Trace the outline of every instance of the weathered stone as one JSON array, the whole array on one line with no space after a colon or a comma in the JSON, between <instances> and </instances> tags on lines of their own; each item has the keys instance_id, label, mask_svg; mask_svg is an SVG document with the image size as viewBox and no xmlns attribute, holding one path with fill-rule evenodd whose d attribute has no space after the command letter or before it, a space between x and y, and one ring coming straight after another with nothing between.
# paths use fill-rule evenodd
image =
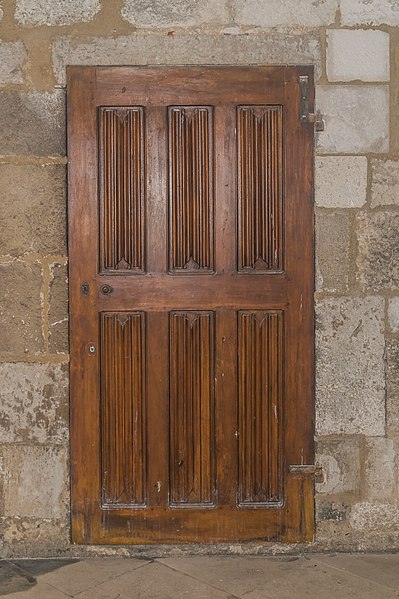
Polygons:
<instances>
[{"instance_id":1,"label":"weathered stone","mask_svg":"<svg viewBox=\"0 0 399 599\"><path fill-rule=\"evenodd\" d=\"M29 442L46 443L62 443L68 439L68 368L67 364L1 363L0 368L1 387L0 396L0 417L1 441L5 443L25 443Z\"/></svg>"},{"instance_id":2,"label":"weathered stone","mask_svg":"<svg viewBox=\"0 0 399 599\"><path fill-rule=\"evenodd\" d=\"M65 83L65 69L67 64L96 65L132 65L132 56L136 65L159 64L181 64L184 56L184 64L229 64L233 65L294 63L299 64L316 64L316 74L320 73L320 41L317 34L311 32L303 33L270 31L252 35L214 35L195 32L191 34L177 33L172 36L156 34L142 33L115 38L94 38L90 42L77 44L75 40L68 38L62 38L54 42L52 52L54 69L57 80L61 83Z\"/></svg>"},{"instance_id":3,"label":"weathered stone","mask_svg":"<svg viewBox=\"0 0 399 599\"><path fill-rule=\"evenodd\" d=\"M344 503L338 501L334 501L323 499L317 499L317 513L316 517L318 522L323 521L343 522L347 520L350 509L348 505Z\"/></svg>"},{"instance_id":4,"label":"weathered stone","mask_svg":"<svg viewBox=\"0 0 399 599\"><path fill-rule=\"evenodd\" d=\"M67 478L67 453L66 449L59 447L12 445L2 447L0 451L3 461L4 493L4 517L29 517L55 519L65 517L67 510L67 495L65 482Z\"/></svg>"},{"instance_id":5,"label":"weathered stone","mask_svg":"<svg viewBox=\"0 0 399 599\"><path fill-rule=\"evenodd\" d=\"M361 30L344 30L334 29L327 32L327 55L326 60L327 76L330 81L351 81L355 80L368 81L389 81L390 77L389 50L389 34L383 31Z\"/></svg>"},{"instance_id":6,"label":"weathered stone","mask_svg":"<svg viewBox=\"0 0 399 599\"><path fill-rule=\"evenodd\" d=\"M358 254L357 263L359 282L364 290L390 290L399 288L399 255L398 251L399 241L399 214L379 211L370 213L360 213L357 217Z\"/></svg>"},{"instance_id":7,"label":"weathered stone","mask_svg":"<svg viewBox=\"0 0 399 599\"><path fill-rule=\"evenodd\" d=\"M15 20L23 25L29 24L34 25L66 25L81 22L91 21L100 10L101 8L100 0L82 0L78 2L75 0L39 0L16 0Z\"/></svg>"},{"instance_id":8,"label":"weathered stone","mask_svg":"<svg viewBox=\"0 0 399 599\"><path fill-rule=\"evenodd\" d=\"M49 298L50 303L49 318L49 349L50 353L59 353L68 352L68 298L67 275L67 266L59 264L54 264L52 268L52 279L50 283Z\"/></svg>"},{"instance_id":9,"label":"weathered stone","mask_svg":"<svg viewBox=\"0 0 399 599\"><path fill-rule=\"evenodd\" d=\"M2 553L2 557L9 558L13 557L15 558L53 557L58 550L64 550L70 545L69 536L69 527L65 519L59 520L19 517L12 518L3 518L0 522L0 532L4 540L5 547Z\"/></svg>"},{"instance_id":10,"label":"weathered stone","mask_svg":"<svg viewBox=\"0 0 399 599\"><path fill-rule=\"evenodd\" d=\"M367 158L364 156L317 156L315 160L315 200L317 206L332 208L336 207L341 208L349 208L360 207L364 205L366 201L367 181Z\"/></svg>"},{"instance_id":11,"label":"weathered stone","mask_svg":"<svg viewBox=\"0 0 399 599\"><path fill-rule=\"evenodd\" d=\"M396 339L386 340L385 356L386 364L386 402L387 420L386 425L388 434L399 435L399 340Z\"/></svg>"},{"instance_id":12,"label":"weathered stone","mask_svg":"<svg viewBox=\"0 0 399 599\"><path fill-rule=\"evenodd\" d=\"M342 152L352 153L375 152L387 152L389 148L389 92L387 86L358 85L344 86L327 86L323 85L316 88L316 105L323 115L325 122L325 131L319 134L318 143L318 151L327 153Z\"/></svg>"},{"instance_id":13,"label":"weathered stone","mask_svg":"<svg viewBox=\"0 0 399 599\"><path fill-rule=\"evenodd\" d=\"M0 164L0 178L1 182L0 199L2 207L0 214L0 226L2 233L0 240L0 254L5 254L17 256L29 252L36 252L44 254L64 254L66 250L66 209L65 186L65 167L61 165L30 165Z\"/></svg>"},{"instance_id":14,"label":"weathered stone","mask_svg":"<svg viewBox=\"0 0 399 599\"><path fill-rule=\"evenodd\" d=\"M399 24L399 8L396 0L341 0L340 4L341 18L342 25L378 25L385 24L394 26Z\"/></svg>"},{"instance_id":15,"label":"weathered stone","mask_svg":"<svg viewBox=\"0 0 399 599\"><path fill-rule=\"evenodd\" d=\"M388 299L388 321L390 332L395 333L399 332L399 297L397 297Z\"/></svg>"},{"instance_id":16,"label":"weathered stone","mask_svg":"<svg viewBox=\"0 0 399 599\"><path fill-rule=\"evenodd\" d=\"M51 93L44 93L0 92L0 154L30 154L43 156L60 155L65 155L65 106L64 93L61 89Z\"/></svg>"},{"instance_id":17,"label":"weathered stone","mask_svg":"<svg viewBox=\"0 0 399 599\"><path fill-rule=\"evenodd\" d=\"M200 25L206 23L212 24L217 23L221 24L230 22L229 14L225 0L221 0L217 2L213 0L197 0L195 3L190 0L174 0L170 3L163 0L125 0L122 11L122 17L137 27L165 27L169 28L178 27L186 27Z\"/></svg>"},{"instance_id":18,"label":"weathered stone","mask_svg":"<svg viewBox=\"0 0 399 599\"><path fill-rule=\"evenodd\" d=\"M317 440L316 461L323 467L324 481L316 485L316 491L320 494L327 495L346 493L357 493L360 488L361 465L360 452L360 438L344 438L342 439L321 439Z\"/></svg>"},{"instance_id":19,"label":"weathered stone","mask_svg":"<svg viewBox=\"0 0 399 599\"><path fill-rule=\"evenodd\" d=\"M393 498L396 490L396 459L397 457L393 440L383 437L366 438L367 458L365 464L365 496L370 500L379 500Z\"/></svg>"},{"instance_id":20,"label":"weathered stone","mask_svg":"<svg viewBox=\"0 0 399 599\"><path fill-rule=\"evenodd\" d=\"M390 503L378 502L361 502L354 505L351 511L350 520L351 525L355 530L370 531L374 530L379 531L399 531L399 502Z\"/></svg>"},{"instance_id":21,"label":"weathered stone","mask_svg":"<svg viewBox=\"0 0 399 599\"><path fill-rule=\"evenodd\" d=\"M282 2L279 0L234 0L233 5L233 9L234 19L236 23L244 25L253 25L263 27L296 26L314 27L333 24L335 19L335 15L338 8L338 0L324 0L321 2L300 2L293 0L286 0Z\"/></svg>"},{"instance_id":22,"label":"weathered stone","mask_svg":"<svg viewBox=\"0 0 399 599\"><path fill-rule=\"evenodd\" d=\"M371 187L371 207L389 205L399 205L399 161L395 160L387 160L371 159L371 172L372 176Z\"/></svg>"},{"instance_id":23,"label":"weathered stone","mask_svg":"<svg viewBox=\"0 0 399 599\"><path fill-rule=\"evenodd\" d=\"M0 42L0 85L9 84L22 84L24 81L24 75L23 71L27 57L27 53L23 42L18 40L14 42Z\"/></svg>"},{"instance_id":24,"label":"weathered stone","mask_svg":"<svg viewBox=\"0 0 399 599\"><path fill-rule=\"evenodd\" d=\"M42 329L42 315L41 298L42 274L40 266L36 263L31 264L19 261L0 263L0 276L2 283L2 293L0 299L0 352L16 354L38 354L44 350L44 343Z\"/></svg>"},{"instance_id":25,"label":"weathered stone","mask_svg":"<svg viewBox=\"0 0 399 599\"><path fill-rule=\"evenodd\" d=\"M317 303L316 352L316 428L319 435L344 434L366 434L372 436L380 436L384 434L385 424L385 388L383 355L384 349L383 323L384 319L384 302L382 298L368 297L364 298L333 298L321 300Z\"/></svg>"},{"instance_id":26,"label":"weathered stone","mask_svg":"<svg viewBox=\"0 0 399 599\"><path fill-rule=\"evenodd\" d=\"M345 212L341 212L319 211L316 215L316 253L318 264L318 271L317 290L334 291L344 291L348 289L349 281L350 253L350 240L351 224L353 219L352 215Z\"/></svg>"}]
</instances>

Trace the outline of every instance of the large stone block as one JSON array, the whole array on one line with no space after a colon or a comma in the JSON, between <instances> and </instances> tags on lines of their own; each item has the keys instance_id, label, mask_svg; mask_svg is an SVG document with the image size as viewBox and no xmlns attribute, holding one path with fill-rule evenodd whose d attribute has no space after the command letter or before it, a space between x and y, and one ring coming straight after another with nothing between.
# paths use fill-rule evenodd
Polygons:
<instances>
[{"instance_id":1,"label":"large stone block","mask_svg":"<svg viewBox=\"0 0 399 599\"><path fill-rule=\"evenodd\" d=\"M27 354L38 354L44 351L44 342L42 328L42 310L41 299L42 275L41 267L36 263L30 263L18 261L0 263L0 276L2 284L2 293L0 297L0 352L20 355Z\"/></svg>"},{"instance_id":2,"label":"large stone block","mask_svg":"<svg viewBox=\"0 0 399 599\"><path fill-rule=\"evenodd\" d=\"M396 480L397 474L397 465L396 467L397 455L396 448L393 440L385 437L375 437L366 439L366 445L367 457L365 463L365 495L368 500L372 500L393 499L397 490Z\"/></svg>"},{"instance_id":3,"label":"large stone block","mask_svg":"<svg viewBox=\"0 0 399 599\"><path fill-rule=\"evenodd\" d=\"M342 25L378 25L385 24L394 26L399 24L399 14L398 5L396 0L341 0L340 4L341 18Z\"/></svg>"},{"instance_id":4,"label":"large stone block","mask_svg":"<svg viewBox=\"0 0 399 599\"><path fill-rule=\"evenodd\" d=\"M21 517L16 517L12 518L2 518L0 521L0 533L4 542L4 548L2 552L2 557L7 558L33 558L38 557L43 558L48 557L53 558L59 551L63 553L70 545L69 532L69 528L66 519L59 520ZM35 596L39 599L41 598L40 594ZM30 596L33 591L29 591Z\"/></svg>"},{"instance_id":5,"label":"large stone block","mask_svg":"<svg viewBox=\"0 0 399 599\"><path fill-rule=\"evenodd\" d=\"M399 502L387 503L379 501L374 503L365 501L355 504L351 510L350 523L353 529L364 531L385 531L385 533L399 531Z\"/></svg>"},{"instance_id":6,"label":"large stone block","mask_svg":"<svg viewBox=\"0 0 399 599\"><path fill-rule=\"evenodd\" d=\"M387 430L388 434L399 435L399 340L395 339L386 340L385 356L386 364L386 399L387 421Z\"/></svg>"},{"instance_id":7,"label":"large stone block","mask_svg":"<svg viewBox=\"0 0 399 599\"><path fill-rule=\"evenodd\" d=\"M5 155L25 154L42 156L65 155L65 95L62 89L51 93L44 93L0 92L0 154Z\"/></svg>"},{"instance_id":8,"label":"large stone block","mask_svg":"<svg viewBox=\"0 0 399 599\"><path fill-rule=\"evenodd\" d=\"M325 0L318 2L287 0L283 2L279 0L233 0L233 10L234 20L237 24L246 25L253 25L263 27L297 26L314 27L333 24L335 19L335 15L338 8L338 0Z\"/></svg>"},{"instance_id":9,"label":"large stone block","mask_svg":"<svg viewBox=\"0 0 399 599\"><path fill-rule=\"evenodd\" d=\"M321 112L325 121L325 131L319 134L318 143L318 152L333 153L348 153L387 152L389 148L389 90L387 86L358 85L344 86L336 85L332 86L322 85L316 88L316 101L317 107Z\"/></svg>"},{"instance_id":10,"label":"large stone block","mask_svg":"<svg viewBox=\"0 0 399 599\"><path fill-rule=\"evenodd\" d=\"M382 436L385 431L385 407L384 346L383 324L384 320L384 302L382 298L372 297L363 298L332 298L321 300L317 303L316 348L316 430L319 435L344 434L365 434L371 436Z\"/></svg>"},{"instance_id":11,"label":"large stone block","mask_svg":"<svg viewBox=\"0 0 399 599\"><path fill-rule=\"evenodd\" d=\"M57 263L52 266L50 287L49 294L50 307L49 314L49 349L50 353L61 353L68 352L68 291L67 266Z\"/></svg>"},{"instance_id":12,"label":"large stone block","mask_svg":"<svg viewBox=\"0 0 399 599\"><path fill-rule=\"evenodd\" d=\"M327 33L327 54L326 58L327 76L330 81L351 81L355 80L368 81L389 81L390 75L389 52L389 34L383 31L331 29Z\"/></svg>"},{"instance_id":13,"label":"large stone block","mask_svg":"<svg viewBox=\"0 0 399 599\"><path fill-rule=\"evenodd\" d=\"M371 159L371 173L372 177L371 184L371 207L390 205L399 205L399 160L387 160Z\"/></svg>"},{"instance_id":14,"label":"large stone block","mask_svg":"<svg viewBox=\"0 0 399 599\"><path fill-rule=\"evenodd\" d=\"M19 40L14 42L0 42L0 85L11 84L20 84L24 83L24 74L23 70L27 59L27 53L24 45L22 41Z\"/></svg>"},{"instance_id":15,"label":"large stone block","mask_svg":"<svg viewBox=\"0 0 399 599\"><path fill-rule=\"evenodd\" d=\"M0 363L1 388L0 393L0 409L1 441L5 443L36 443L59 444L65 442L68 437L68 366L63 364L12 363Z\"/></svg>"},{"instance_id":16,"label":"large stone block","mask_svg":"<svg viewBox=\"0 0 399 599\"><path fill-rule=\"evenodd\" d=\"M66 188L65 167L61 165L32 165L0 164L0 178L1 182L0 199L2 207L0 214L0 227L2 231L0 238L0 254L6 254L16 256L31 252L37 252L43 254L64 254L66 250Z\"/></svg>"},{"instance_id":17,"label":"large stone block","mask_svg":"<svg viewBox=\"0 0 399 599\"><path fill-rule=\"evenodd\" d=\"M322 466L324 475L324 482L316 484L316 492L322 495L331 495L345 493L355 494L359 492L361 480L361 459L360 455L361 447L360 438L353 438L331 439L326 438L317 440L316 454L316 462Z\"/></svg>"},{"instance_id":18,"label":"large stone block","mask_svg":"<svg viewBox=\"0 0 399 599\"><path fill-rule=\"evenodd\" d=\"M16 21L23 25L67 25L79 22L84 22L91 21L100 10L101 6L100 0L81 0L78 2L75 0L39 0L16 0L15 17Z\"/></svg>"},{"instance_id":19,"label":"large stone block","mask_svg":"<svg viewBox=\"0 0 399 599\"><path fill-rule=\"evenodd\" d=\"M399 333L399 297L395 297L388 300L388 321L389 331L393 333Z\"/></svg>"},{"instance_id":20,"label":"large stone block","mask_svg":"<svg viewBox=\"0 0 399 599\"><path fill-rule=\"evenodd\" d=\"M399 288L399 214L394 212L376 211L371 213L360 213L357 218L358 255L357 260L358 278L363 290L391 290Z\"/></svg>"},{"instance_id":21,"label":"large stone block","mask_svg":"<svg viewBox=\"0 0 399 599\"><path fill-rule=\"evenodd\" d=\"M94 38L90 42L77 44L75 40L68 38L62 38L54 42L52 52L54 70L57 80L61 83L65 83L65 69L67 64L96 65L131 65L134 56L134 64L140 65L157 64L228 64L232 65L263 64L316 64L316 74L320 72L321 51L319 38L317 34L310 32L303 33L271 31L264 33L245 35L215 35L196 32L191 34L177 33L173 36L142 33L115 38Z\"/></svg>"},{"instance_id":22,"label":"large stone block","mask_svg":"<svg viewBox=\"0 0 399 599\"><path fill-rule=\"evenodd\" d=\"M347 212L342 212L320 211L316 213L316 256L318 267L318 273L317 290L332 291L347 291L349 284L350 256L351 224L353 220L352 215Z\"/></svg>"},{"instance_id":23,"label":"large stone block","mask_svg":"<svg viewBox=\"0 0 399 599\"><path fill-rule=\"evenodd\" d=\"M227 24L230 20L229 12L227 8L226 0L215 1L213 0L197 0L195 3L190 0L173 0L169 2L162 0L124 0L124 4L122 10L122 17L132 24L138 27L164 27L168 28L179 27L186 27L200 25L205 23L210 24Z\"/></svg>"},{"instance_id":24,"label":"large stone block","mask_svg":"<svg viewBox=\"0 0 399 599\"><path fill-rule=\"evenodd\" d=\"M315 160L315 200L317 206L329 208L351 208L360 207L364 205L366 201L367 183L367 158L364 156L317 156Z\"/></svg>"}]
</instances>

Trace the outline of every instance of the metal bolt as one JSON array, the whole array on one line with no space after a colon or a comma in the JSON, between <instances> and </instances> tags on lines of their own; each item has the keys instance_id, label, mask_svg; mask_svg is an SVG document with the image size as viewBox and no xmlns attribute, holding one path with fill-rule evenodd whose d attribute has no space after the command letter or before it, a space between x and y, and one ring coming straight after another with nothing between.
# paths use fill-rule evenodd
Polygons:
<instances>
[{"instance_id":1,"label":"metal bolt","mask_svg":"<svg viewBox=\"0 0 399 599\"><path fill-rule=\"evenodd\" d=\"M89 352L91 353L95 353L95 347L94 345L90 345L89 348Z\"/></svg>"}]
</instances>

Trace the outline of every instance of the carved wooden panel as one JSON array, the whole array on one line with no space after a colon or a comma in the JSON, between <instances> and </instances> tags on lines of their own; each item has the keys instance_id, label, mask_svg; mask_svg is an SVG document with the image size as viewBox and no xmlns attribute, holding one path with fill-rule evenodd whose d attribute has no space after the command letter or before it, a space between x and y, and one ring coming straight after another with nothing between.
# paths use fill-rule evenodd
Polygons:
<instances>
[{"instance_id":1,"label":"carved wooden panel","mask_svg":"<svg viewBox=\"0 0 399 599\"><path fill-rule=\"evenodd\" d=\"M144 115L143 108L105 108L99 108L99 125L100 197L100 272L131 274L144 272L144 233L143 229L144 211Z\"/></svg>"},{"instance_id":2,"label":"carved wooden panel","mask_svg":"<svg viewBox=\"0 0 399 599\"><path fill-rule=\"evenodd\" d=\"M102 502L104 507L145 507L146 499L145 416L145 317L143 313L101 313L101 346L102 444Z\"/></svg>"},{"instance_id":3,"label":"carved wooden panel","mask_svg":"<svg viewBox=\"0 0 399 599\"><path fill-rule=\"evenodd\" d=\"M170 318L170 503L180 507L198 505L204 506L213 504L214 498L214 373L214 318L212 312L191 312L171 312Z\"/></svg>"},{"instance_id":4,"label":"carved wooden panel","mask_svg":"<svg viewBox=\"0 0 399 599\"><path fill-rule=\"evenodd\" d=\"M192 272L199 273L212 271L214 262L213 249L213 122L212 107L168 107L169 147L169 191L170 197L169 220L169 269L175 272Z\"/></svg>"},{"instance_id":5,"label":"carved wooden panel","mask_svg":"<svg viewBox=\"0 0 399 599\"><path fill-rule=\"evenodd\" d=\"M283 239L282 204L282 106L239 106L237 111L238 155L238 215L239 219L238 236L238 271L250 272L281 271L283 267L282 245Z\"/></svg>"},{"instance_id":6,"label":"carved wooden panel","mask_svg":"<svg viewBox=\"0 0 399 599\"><path fill-rule=\"evenodd\" d=\"M282 337L283 317L281 311L253 312L241 311L239 315L239 335L238 358L239 384L239 504L251 506L281 501L281 434L282 356Z\"/></svg>"}]
</instances>

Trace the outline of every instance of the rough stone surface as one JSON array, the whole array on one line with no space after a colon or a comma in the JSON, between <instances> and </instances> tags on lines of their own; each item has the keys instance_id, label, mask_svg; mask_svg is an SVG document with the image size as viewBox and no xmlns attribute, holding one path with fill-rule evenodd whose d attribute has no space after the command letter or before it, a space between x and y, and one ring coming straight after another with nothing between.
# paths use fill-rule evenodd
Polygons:
<instances>
[{"instance_id":1,"label":"rough stone surface","mask_svg":"<svg viewBox=\"0 0 399 599\"><path fill-rule=\"evenodd\" d=\"M396 449L393 440L383 437L379 438L375 437L366 440L367 458L365 464L365 496L370 500L379 500L393 498L396 490Z\"/></svg>"},{"instance_id":2,"label":"rough stone surface","mask_svg":"<svg viewBox=\"0 0 399 599\"><path fill-rule=\"evenodd\" d=\"M325 521L328 521L336 523L341 523L347 521L350 510L350 506L348 504L341 501L334 501L330 499L327 499L322 495L316 499L316 517L318 524L317 528L319 532L319 525Z\"/></svg>"},{"instance_id":3,"label":"rough stone surface","mask_svg":"<svg viewBox=\"0 0 399 599\"><path fill-rule=\"evenodd\" d=\"M348 289L349 279L350 255L350 233L351 229L352 215L345 212L338 213L326 211L316 213L316 253L318 264L317 290L332 291L344 291Z\"/></svg>"},{"instance_id":4,"label":"rough stone surface","mask_svg":"<svg viewBox=\"0 0 399 599\"><path fill-rule=\"evenodd\" d=\"M65 442L68 437L68 368L67 364L1 363L0 368L1 387L0 394L0 417L1 437L2 443L38 443L57 444Z\"/></svg>"},{"instance_id":5,"label":"rough stone surface","mask_svg":"<svg viewBox=\"0 0 399 599\"><path fill-rule=\"evenodd\" d=\"M54 70L58 83L65 83L65 67L69 64L94 65L131 65L134 56L134 64L181 64L184 56L184 64L230 64L234 65L247 64L316 64L316 74L320 73L320 41L318 35L311 33L302 33L271 31L255 35L213 35L200 33L188 34L177 33L173 36L150 34L137 34L115 38L94 38L91 42L78 44L70 38L62 38L54 42L52 52Z\"/></svg>"},{"instance_id":6,"label":"rough stone surface","mask_svg":"<svg viewBox=\"0 0 399 599\"><path fill-rule=\"evenodd\" d=\"M367 158L363 156L317 156L315 160L315 195L316 205L329 208L351 208L360 207L364 205L366 201L367 181Z\"/></svg>"},{"instance_id":7,"label":"rough stone surface","mask_svg":"<svg viewBox=\"0 0 399 599\"><path fill-rule=\"evenodd\" d=\"M369 531L373 530L384 531L395 531L399 530L399 502L389 503L378 502L374 503L365 501L357 504L352 508L350 518L350 523L355 530Z\"/></svg>"},{"instance_id":8,"label":"rough stone surface","mask_svg":"<svg viewBox=\"0 0 399 599\"><path fill-rule=\"evenodd\" d=\"M372 176L371 187L371 207L390 205L399 205L399 161L395 160L387 160L371 159L371 172Z\"/></svg>"},{"instance_id":9,"label":"rough stone surface","mask_svg":"<svg viewBox=\"0 0 399 599\"><path fill-rule=\"evenodd\" d=\"M233 5L234 22L244 25L253 25L263 27L296 26L314 27L333 24L335 19L335 15L338 8L338 0L325 0L318 2L287 0L284 3L279 0L234 0Z\"/></svg>"},{"instance_id":10,"label":"rough stone surface","mask_svg":"<svg viewBox=\"0 0 399 599\"><path fill-rule=\"evenodd\" d=\"M59 353L68 352L68 298L67 275L67 266L59 264L54 264L51 271L52 279L50 285L50 294L49 299L50 303L49 318L49 349L50 353Z\"/></svg>"},{"instance_id":11,"label":"rough stone surface","mask_svg":"<svg viewBox=\"0 0 399 599\"><path fill-rule=\"evenodd\" d=\"M14 42L0 42L0 85L9 84L20 84L24 83L24 73L23 71L25 63L27 59L27 53L24 45L22 41L16 41Z\"/></svg>"},{"instance_id":12,"label":"rough stone surface","mask_svg":"<svg viewBox=\"0 0 399 599\"><path fill-rule=\"evenodd\" d=\"M331 153L340 152L348 153L385 152L389 151L389 92L387 86L358 85L344 86L321 86L316 87L316 105L321 112L325 121L325 131L319 134L318 143L319 152Z\"/></svg>"},{"instance_id":13,"label":"rough stone surface","mask_svg":"<svg viewBox=\"0 0 399 599\"><path fill-rule=\"evenodd\" d=\"M361 479L360 438L344 438L342 439L320 439L317 441L316 462L322 466L324 475L324 482L316 485L316 491L322 495L327 495L346 493L359 493Z\"/></svg>"},{"instance_id":14,"label":"rough stone surface","mask_svg":"<svg viewBox=\"0 0 399 599\"><path fill-rule=\"evenodd\" d=\"M69 543L69 529L64 519L59 521L48 519L31 518L21 517L16 517L12 518L4 518L0 519L0 533L4 541L4 548L2 552L2 557L6 558L17 557L33 557L37 556L44 557L54 557L56 550L62 550L68 547Z\"/></svg>"},{"instance_id":15,"label":"rough stone surface","mask_svg":"<svg viewBox=\"0 0 399 599\"><path fill-rule=\"evenodd\" d=\"M385 422L385 391L383 355L384 351L383 323L384 315L384 303L381 298L373 297L364 298L330 298L317 302L316 351L316 426L319 435L343 434L364 434L372 436L380 436L384 434Z\"/></svg>"},{"instance_id":16,"label":"rough stone surface","mask_svg":"<svg viewBox=\"0 0 399 599\"><path fill-rule=\"evenodd\" d=\"M66 250L66 214L65 167L61 165L30 165L0 164L0 178L1 182L0 197L2 208L0 215L0 227L2 231L0 238L0 254L17 256L29 252L36 252L44 254L64 254Z\"/></svg>"},{"instance_id":17,"label":"rough stone surface","mask_svg":"<svg viewBox=\"0 0 399 599\"><path fill-rule=\"evenodd\" d=\"M61 89L51 93L44 93L0 92L0 154L30 154L42 156L65 155L65 94Z\"/></svg>"},{"instance_id":18,"label":"rough stone surface","mask_svg":"<svg viewBox=\"0 0 399 599\"><path fill-rule=\"evenodd\" d=\"M340 4L341 18L342 25L378 25L385 24L394 26L399 24L399 8L397 0L341 0Z\"/></svg>"},{"instance_id":19,"label":"rough stone surface","mask_svg":"<svg viewBox=\"0 0 399 599\"><path fill-rule=\"evenodd\" d=\"M0 352L18 354L38 354L44 350L44 343L42 329L41 287L42 283L42 274L40 266L36 263L31 264L19 261L0 263L0 276L2 283L2 293L0 297Z\"/></svg>"},{"instance_id":20,"label":"rough stone surface","mask_svg":"<svg viewBox=\"0 0 399 599\"><path fill-rule=\"evenodd\" d=\"M204 24L211 24L215 23L226 24L230 21L230 19L225 0L221 0L217 3L212 0L197 0L195 3L190 0L173 0L173 2L166 2L163 0L125 0L122 11L122 17L132 24L138 27L186 27Z\"/></svg>"},{"instance_id":21,"label":"rough stone surface","mask_svg":"<svg viewBox=\"0 0 399 599\"><path fill-rule=\"evenodd\" d=\"M368 81L389 81L390 75L389 52L389 34L383 31L361 30L341 30L335 29L327 32L327 57L326 61L327 71L327 76L330 81L351 81L355 80Z\"/></svg>"},{"instance_id":22,"label":"rough stone surface","mask_svg":"<svg viewBox=\"0 0 399 599\"><path fill-rule=\"evenodd\" d=\"M399 297L397 297L388 299L388 321L390 332L395 333L399 333Z\"/></svg>"},{"instance_id":23,"label":"rough stone surface","mask_svg":"<svg viewBox=\"0 0 399 599\"><path fill-rule=\"evenodd\" d=\"M378 211L371 213L360 213L357 218L358 256L357 261L358 277L363 290L390 290L399 288L399 255L398 251L399 239L399 214L382 211Z\"/></svg>"},{"instance_id":24,"label":"rough stone surface","mask_svg":"<svg viewBox=\"0 0 399 599\"><path fill-rule=\"evenodd\" d=\"M100 10L101 8L100 0L82 0L78 2L75 0L17 0L16 4L15 15L16 21L24 25L66 25L81 22L91 21Z\"/></svg>"},{"instance_id":25,"label":"rough stone surface","mask_svg":"<svg viewBox=\"0 0 399 599\"><path fill-rule=\"evenodd\" d=\"M385 356L386 364L386 400L387 420L386 425L388 434L399 435L399 340L395 339L386 340Z\"/></svg>"}]
</instances>

